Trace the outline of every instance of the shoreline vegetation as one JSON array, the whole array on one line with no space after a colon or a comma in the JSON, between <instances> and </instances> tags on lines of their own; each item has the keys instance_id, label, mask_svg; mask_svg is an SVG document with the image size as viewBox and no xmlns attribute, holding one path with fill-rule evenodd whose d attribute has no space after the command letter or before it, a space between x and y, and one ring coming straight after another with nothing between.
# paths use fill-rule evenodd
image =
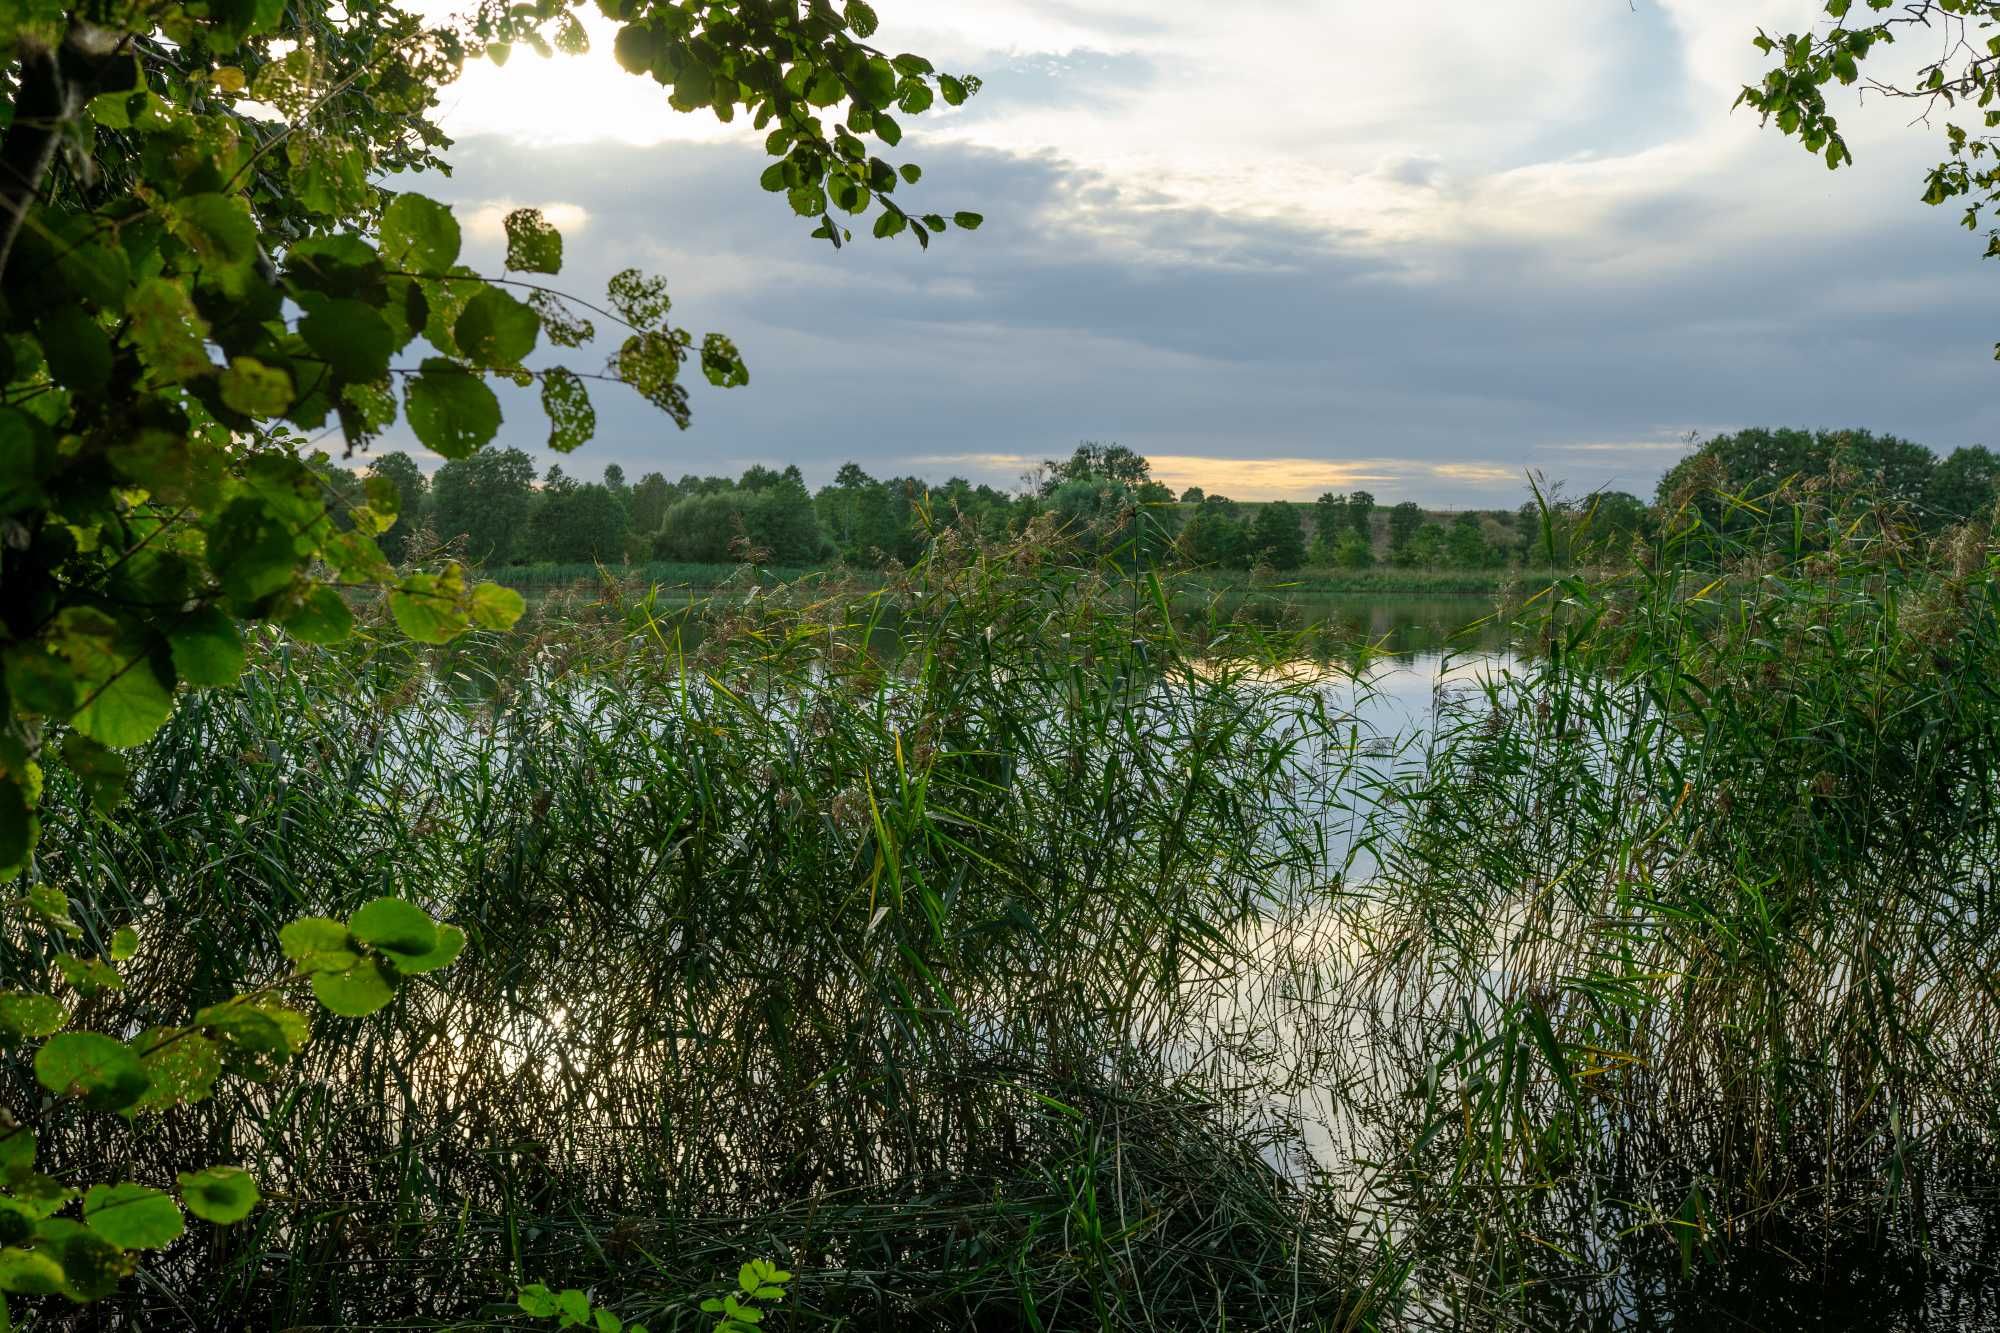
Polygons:
<instances>
[{"instance_id":1,"label":"shoreline vegetation","mask_svg":"<svg viewBox=\"0 0 2000 1333\"><path fill-rule=\"evenodd\" d=\"M1598 1328L1627 1317L1698 1324L1723 1308L1764 1327L1860 1314L1874 1328L1993 1317L2000 1087L1991 1078L1999 802L2000 552L1983 523L1926 538L1891 511L1790 489L1763 498L1752 526L1682 510L1624 568L1565 578L1513 614L1520 654L1435 707L1421 735L1359 736L1316 674L1271 671L1310 652L1310 633L1231 616L1189 625L1157 577L1040 528L1001 544L939 543L913 568L680 603L655 587L549 599L516 629L427 646L395 637L379 602L341 646L259 634L238 686L192 697L132 763L133 803L107 822L73 774L52 773L40 882L71 895L86 939L132 924L149 941L90 1012L125 1030L260 964L273 921L300 912L337 919L393 884L467 936L458 961L375 1017L331 1021L270 1092L221 1090L200 1108L203 1135L238 1146L268 1188L246 1232L192 1237L150 1282L104 1295L105 1314L180 1329L160 1303L254 1324L478 1325L549 1282L658 1329L691 1318L720 1275L755 1257L791 1275L771 1328ZM37 1129L43 1153L87 1171L170 1172L177 1141L57 1107Z\"/></svg>"},{"instance_id":2,"label":"shoreline vegetation","mask_svg":"<svg viewBox=\"0 0 2000 1333\"><path fill-rule=\"evenodd\" d=\"M1164 575L1177 595L1202 596L1240 594L1280 597L1411 595L1490 598L1529 582L1544 584L1581 575L1579 570L1523 570L1515 566L1460 569L1299 569L1287 571L1184 570ZM889 577L881 571L840 566L790 567L743 564L651 561L624 565L566 564L520 564L485 571L495 582L530 593L589 588L605 584L629 587L657 586L665 591L709 592L738 585L768 588L805 581L846 581L862 587L882 587Z\"/></svg>"}]
</instances>

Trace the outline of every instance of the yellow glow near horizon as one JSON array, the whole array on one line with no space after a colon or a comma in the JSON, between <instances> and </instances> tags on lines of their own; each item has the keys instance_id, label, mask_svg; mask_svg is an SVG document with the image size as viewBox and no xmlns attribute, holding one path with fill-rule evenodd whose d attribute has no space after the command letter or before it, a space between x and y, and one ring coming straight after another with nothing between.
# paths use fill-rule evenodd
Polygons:
<instances>
[{"instance_id":1,"label":"yellow glow near horizon","mask_svg":"<svg viewBox=\"0 0 2000 1333\"><path fill-rule=\"evenodd\" d=\"M1179 493L1191 485L1241 501L1308 500L1326 491L1347 491L1379 487L1406 488L1411 484L1433 479L1478 486L1500 486L1519 481L1519 468L1490 463L1420 463L1407 460L1275 458L1239 459L1184 455L1150 455L1153 478Z\"/></svg>"}]
</instances>

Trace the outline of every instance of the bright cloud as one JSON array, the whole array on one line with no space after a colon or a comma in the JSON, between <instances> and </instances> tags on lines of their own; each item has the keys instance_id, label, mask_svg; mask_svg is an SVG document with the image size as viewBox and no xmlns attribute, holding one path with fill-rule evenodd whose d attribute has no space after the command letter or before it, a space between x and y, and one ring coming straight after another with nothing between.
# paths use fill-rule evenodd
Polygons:
<instances>
[{"instance_id":1,"label":"bright cloud","mask_svg":"<svg viewBox=\"0 0 2000 1333\"><path fill-rule=\"evenodd\" d=\"M1991 392L1992 297L1956 216L1916 204L1920 167L1940 146L1891 106L1839 110L1859 165L1834 175L1730 103L1762 66L1749 36L1811 27L1824 0L1543 0L1531 5L1388 6L1356 0L1266 0L1223 8L1193 0L876 0L883 42L986 79L977 99L916 121L896 159L922 161L924 205L983 210L987 227L930 247L858 244L834 256L755 184L762 148L750 126L671 112L660 87L615 67L610 24L585 7L591 55L475 66L443 98L460 174L426 188L464 209L470 241L492 257L506 210L534 201L587 246L572 246L562 281L585 288L629 263L667 274L689 323L731 332L753 367L748 392L696 396L698 443L604 392L602 453L628 470L714 471L750 458L798 461L817 482L850 456L878 474L955 471L1001 485L1083 438L1120 441L1151 456L1161 480L1258 500L1358 489L1443 503L1504 501L1533 466L1574 484L1646 492L1706 423L1864 425L1944 447L2000 439L2000 403Z\"/></svg>"},{"instance_id":2,"label":"bright cloud","mask_svg":"<svg viewBox=\"0 0 2000 1333\"><path fill-rule=\"evenodd\" d=\"M507 215L521 208L535 208L568 239L578 236L589 223L591 213L582 205L561 201L537 203L509 199L490 202L468 209L462 208L457 212L462 228L477 241L500 244L505 238L504 221Z\"/></svg>"}]
</instances>

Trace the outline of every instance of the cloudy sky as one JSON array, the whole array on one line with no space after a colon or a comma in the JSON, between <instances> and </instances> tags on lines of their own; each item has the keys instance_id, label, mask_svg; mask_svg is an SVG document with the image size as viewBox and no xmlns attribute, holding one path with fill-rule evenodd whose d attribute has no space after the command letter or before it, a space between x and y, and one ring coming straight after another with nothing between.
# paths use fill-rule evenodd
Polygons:
<instances>
[{"instance_id":1,"label":"cloudy sky","mask_svg":"<svg viewBox=\"0 0 2000 1333\"><path fill-rule=\"evenodd\" d=\"M565 469L708 473L796 461L816 485L850 458L873 472L1013 483L1027 464L1090 438L1145 452L1161 479L1256 500L1355 488L1437 504L1517 503L1531 468L1583 489L1608 485L1645 494L1692 437L1756 423L1870 427L1934 446L1997 442L1994 280L1952 212L1918 202L1938 136L1907 124L1908 110L1833 94L1859 165L1834 174L1730 103L1759 67L1753 32L1802 29L1819 6L1806 0L1548 0L1419 6L1327 0L874 0L886 49L916 51L986 81L971 104L914 119L893 158L926 168L908 204L983 212L986 226L919 250L908 236L831 251L755 183L765 159L753 132L670 111L658 86L617 70L603 26L591 56L479 67L445 94L456 173L418 186L468 215L472 258L497 267L499 216L516 205L542 206L569 234L562 287L594 297L611 271L634 265L668 278L682 324L733 335L753 372L747 390L695 389L695 425L685 433L618 389L599 391L600 436ZM501 442L534 448L546 433L531 399L510 399Z\"/></svg>"}]
</instances>

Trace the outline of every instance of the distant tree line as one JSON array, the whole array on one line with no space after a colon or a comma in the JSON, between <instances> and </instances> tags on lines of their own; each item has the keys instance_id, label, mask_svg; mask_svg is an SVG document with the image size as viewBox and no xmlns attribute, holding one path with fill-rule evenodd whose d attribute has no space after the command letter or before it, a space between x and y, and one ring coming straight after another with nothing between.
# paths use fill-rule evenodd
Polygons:
<instances>
[{"instance_id":1,"label":"distant tree line","mask_svg":"<svg viewBox=\"0 0 2000 1333\"><path fill-rule=\"evenodd\" d=\"M1067 458L1046 460L1014 493L952 477L939 486L916 477L875 478L851 461L815 494L797 468L754 465L737 477L646 474L634 484L615 463L596 482L574 479L558 464L538 478L531 458L519 449L490 449L444 465L428 478L408 455L393 452L374 461L373 472L397 484L403 507L382 545L397 560L419 527L462 545L482 565L647 561L729 563L752 557L786 567L838 562L861 568L913 563L943 529L997 539L1043 517L1107 559L1225 569L1410 568L1568 567L1615 557L1652 533L1660 515L1692 502L1724 529L1762 522L1757 498L1789 485L1804 495L1831 487L1873 495L1933 530L1991 515L2000 485L2000 455L1976 445L1940 458L1918 444L1869 432L1754 429L1716 437L1675 465L1660 482L1653 507L1625 491L1570 497L1550 488L1518 507L1439 514L1408 500L1384 506L1368 490L1323 494L1311 504L1239 502L1194 486L1177 495L1152 477L1147 459L1122 445L1085 442Z\"/></svg>"}]
</instances>

